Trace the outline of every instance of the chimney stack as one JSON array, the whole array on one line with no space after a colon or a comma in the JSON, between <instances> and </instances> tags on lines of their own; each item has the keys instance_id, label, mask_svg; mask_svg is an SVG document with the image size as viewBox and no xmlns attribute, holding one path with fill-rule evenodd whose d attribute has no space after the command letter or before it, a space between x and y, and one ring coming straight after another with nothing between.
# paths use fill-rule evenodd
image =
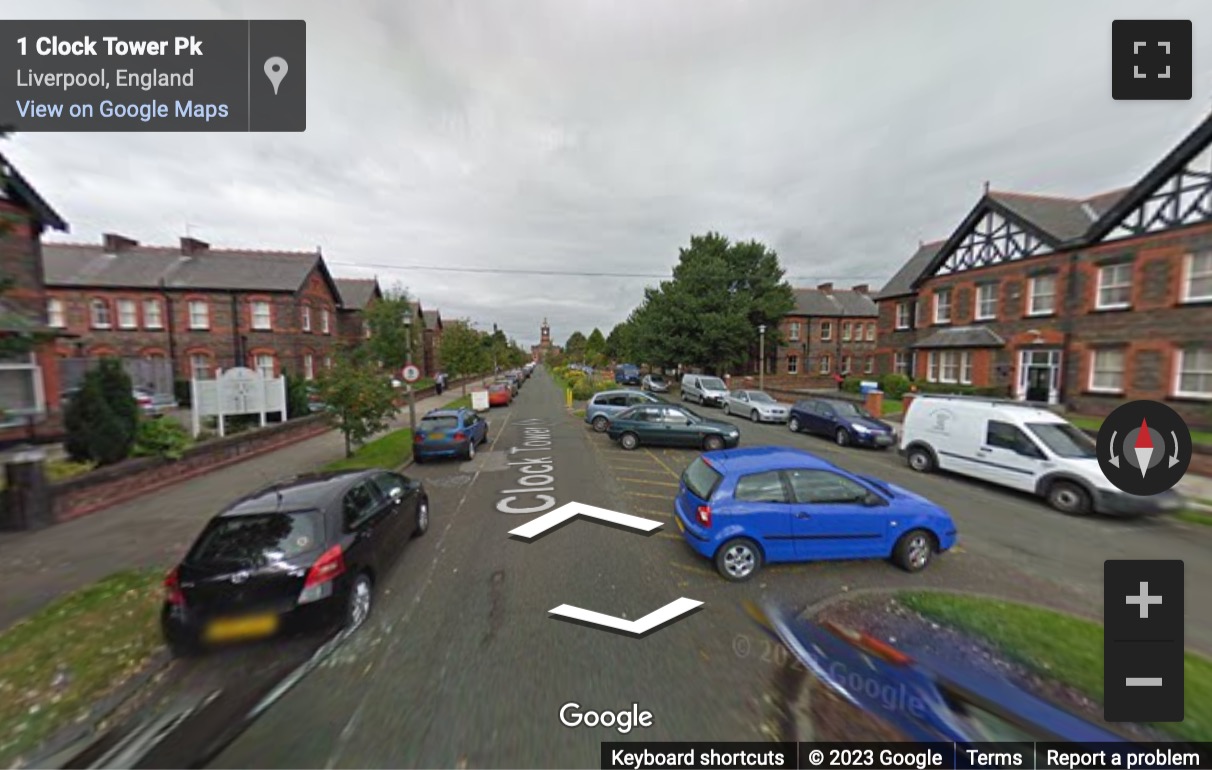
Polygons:
<instances>
[{"instance_id":1,"label":"chimney stack","mask_svg":"<svg viewBox=\"0 0 1212 770\"><path fill-rule=\"evenodd\" d=\"M851 290L856 293L863 294L869 294L869 284L860 284L858 285L854 285Z\"/></svg>"},{"instance_id":2,"label":"chimney stack","mask_svg":"<svg viewBox=\"0 0 1212 770\"><path fill-rule=\"evenodd\" d=\"M103 244L105 252L113 254L120 253L135 247L139 245L136 240L114 233L105 233L103 236Z\"/></svg>"},{"instance_id":3,"label":"chimney stack","mask_svg":"<svg viewBox=\"0 0 1212 770\"><path fill-rule=\"evenodd\" d=\"M823 283L818 285L817 288L820 291L828 293L833 291L833 285L830 281L830 283Z\"/></svg>"},{"instance_id":4,"label":"chimney stack","mask_svg":"<svg viewBox=\"0 0 1212 770\"><path fill-rule=\"evenodd\" d=\"M205 252L209 248L209 244L200 240L187 236L180 238L180 249L183 254L189 256Z\"/></svg>"}]
</instances>

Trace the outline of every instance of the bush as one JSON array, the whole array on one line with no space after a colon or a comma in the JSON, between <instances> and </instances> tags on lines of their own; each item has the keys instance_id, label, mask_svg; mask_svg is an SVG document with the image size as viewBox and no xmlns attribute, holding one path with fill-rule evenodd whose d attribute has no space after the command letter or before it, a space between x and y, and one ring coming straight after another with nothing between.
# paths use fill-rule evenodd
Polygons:
<instances>
[{"instance_id":1,"label":"bush","mask_svg":"<svg viewBox=\"0 0 1212 770\"><path fill-rule=\"evenodd\" d=\"M174 380L174 396L179 405L183 408L187 408L192 406L192 393L190 380Z\"/></svg>"},{"instance_id":2,"label":"bush","mask_svg":"<svg viewBox=\"0 0 1212 770\"><path fill-rule=\"evenodd\" d=\"M139 423L139 409L133 394L131 380L117 359L103 359L98 367L87 373L80 389L69 404L64 415L64 424L66 433L65 448L72 460L106 465L118 462L128 457L134 445Z\"/></svg>"},{"instance_id":3,"label":"bush","mask_svg":"<svg viewBox=\"0 0 1212 770\"><path fill-rule=\"evenodd\" d=\"M880 388L887 397L892 398L901 398L910 388L910 379L904 375L892 373L883 376L880 381Z\"/></svg>"},{"instance_id":4,"label":"bush","mask_svg":"<svg viewBox=\"0 0 1212 770\"><path fill-rule=\"evenodd\" d=\"M172 460L180 459L192 443L188 430L175 420L167 418L145 420L139 424L133 454L140 457L161 457Z\"/></svg>"},{"instance_id":5,"label":"bush","mask_svg":"<svg viewBox=\"0 0 1212 770\"><path fill-rule=\"evenodd\" d=\"M862 378L855 376L849 376L844 379L842 386L842 391L844 392L856 394L860 393Z\"/></svg>"},{"instance_id":6,"label":"bush","mask_svg":"<svg viewBox=\"0 0 1212 770\"><path fill-rule=\"evenodd\" d=\"M287 418L294 419L311 415L309 397L309 383L301 377L286 375L286 396Z\"/></svg>"}]
</instances>

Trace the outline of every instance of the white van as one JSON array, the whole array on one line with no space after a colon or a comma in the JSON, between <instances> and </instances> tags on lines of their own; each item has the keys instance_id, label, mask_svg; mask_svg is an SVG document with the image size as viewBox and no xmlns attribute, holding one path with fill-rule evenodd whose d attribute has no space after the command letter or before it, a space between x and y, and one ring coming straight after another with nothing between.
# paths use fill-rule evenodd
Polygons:
<instances>
[{"instance_id":1,"label":"white van","mask_svg":"<svg viewBox=\"0 0 1212 770\"><path fill-rule=\"evenodd\" d=\"M1135 496L1120 491L1107 480L1097 460L1095 440L1052 411L1027 404L960 396L921 396L914 399L904 417L900 449L912 469L924 473L941 469L1024 491L1046 498L1050 505L1066 514L1079 515L1095 512L1114 515L1131 516L1178 511L1185 500L1173 490L1154 496Z\"/></svg>"},{"instance_id":2,"label":"white van","mask_svg":"<svg viewBox=\"0 0 1212 770\"><path fill-rule=\"evenodd\" d=\"M682 377L681 384L681 400L693 402L702 405L723 406L730 393L726 384L721 378L709 375L687 374Z\"/></svg>"}]
</instances>

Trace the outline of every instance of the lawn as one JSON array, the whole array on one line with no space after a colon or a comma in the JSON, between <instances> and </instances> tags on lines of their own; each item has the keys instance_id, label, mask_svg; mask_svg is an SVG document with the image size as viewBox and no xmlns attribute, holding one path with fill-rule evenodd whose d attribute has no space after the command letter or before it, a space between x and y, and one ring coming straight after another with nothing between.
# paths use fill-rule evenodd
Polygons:
<instances>
[{"instance_id":1,"label":"lawn","mask_svg":"<svg viewBox=\"0 0 1212 770\"><path fill-rule=\"evenodd\" d=\"M42 742L86 713L88 708L139 672L162 646L158 617L162 595L162 571L123 571L65 596L0 635L0 767L9 767L17 757L38 747Z\"/></svg>"},{"instance_id":2,"label":"lawn","mask_svg":"<svg viewBox=\"0 0 1212 770\"><path fill-rule=\"evenodd\" d=\"M928 618L989 642L1010 658L1038 673L1071 686L1101 703L1103 696L1103 627L1096 623L1038 607L961 595L925 592L909 592L896 596L900 603ZM1185 722L1157 724L1158 728L1180 739L1195 741L1212 741L1212 661L1188 651L1185 661Z\"/></svg>"},{"instance_id":3,"label":"lawn","mask_svg":"<svg viewBox=\"0 0 1212 770\"><path fill-rule=\"evenodd\" d=\"M396 469L410 459L412 454L412 432L407 427L388 433L381 437L367 443L357 449L351 457L341 459L327 464L324 469L329 471L344 470L356 470L374 468Z\"/></svg>"},{"instance_id":4,"label":"lawn","mask_svg":"<svg viewBox=\"0 0 1212 770\"><path fill-rule=\"evenodd\" d=\"M903 402L899 399L885 396L883 403L883 416L887 416L896 415L902 413L904 409Z\"/></svg>"},{"instance_id":5,"label":"lawn","mask_svg":"<svg viewBox=\"0 0 1212 770\"><path fill-rule=\"evenodd\" d=\"M1175 515L1178 520L1190 523L1206 526L1212 526L1212 512L1189 509L1179 512Z\"/></svg>"},{"instance_id":6,"label":"lawn","mask_svg":"<svg viewBox=\"0 0 1212 770\"><path fill-rule=\"evenodd\" d=\"M470 408L472 407L472 398L470 394L454 399L441 408L449 409Z\"/></svg>"},{"instance_id":7,"label":"lawn","mask_svg":"<svg viewBox=\"0 0 1212 770\"><path fill-rule=\"evenodd\" d=\"M1101 426L1105 418L1096 416L1081 415L1073 414L1065 414L1065 418L1075 425L1081 428L1091 430L1098 430ZM1212 445L1212 431L1194 430L1190 430L1193 443L1207 445Z\"/></svg>"}]
</instances>

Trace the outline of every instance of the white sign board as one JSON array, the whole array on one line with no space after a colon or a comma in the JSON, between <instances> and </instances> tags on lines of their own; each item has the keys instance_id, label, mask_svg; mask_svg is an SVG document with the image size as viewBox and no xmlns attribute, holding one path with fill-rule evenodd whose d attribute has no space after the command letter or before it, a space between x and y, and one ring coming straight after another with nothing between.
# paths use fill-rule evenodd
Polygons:
<instances>
[{"instance_id":1,"label":"white sign board","mask_svg":"<svg viewBox=\"0 0 1212 770\"><path fill-rule=\"evenodd\" d=\"M420 371L417 366L410 364L404 367L402 371L402 376L405 382L412 384L420 378Z\"/></svg>"},{"instance_id":2,"label":"white sign board","mask_svg":"<svg viewBox=\"0 0 1212 770\"><path fill-rule=\"evenodd\" d=\"M219 436L225 436L225 416L259 413L261 426L265 426L267 413L278 413L286 420L286 390L284 377L265 377L258 371L244 367L235 367L219 372L215 380L191 380L191 404L193 433L195 437L201 432L201 418L205 416L217 416Z\"/></svg>"},{"instance_id":3,"label":"white sign board","mask_svg":"<svg viewBox=\"0 0 1212 770\"><path fill-rule=\"evenodd\" d=\"M488 411L490 408L488 391L484 390L473 390L471 393L472 408L476 411Z\"/></svg>"}]
</instances>

